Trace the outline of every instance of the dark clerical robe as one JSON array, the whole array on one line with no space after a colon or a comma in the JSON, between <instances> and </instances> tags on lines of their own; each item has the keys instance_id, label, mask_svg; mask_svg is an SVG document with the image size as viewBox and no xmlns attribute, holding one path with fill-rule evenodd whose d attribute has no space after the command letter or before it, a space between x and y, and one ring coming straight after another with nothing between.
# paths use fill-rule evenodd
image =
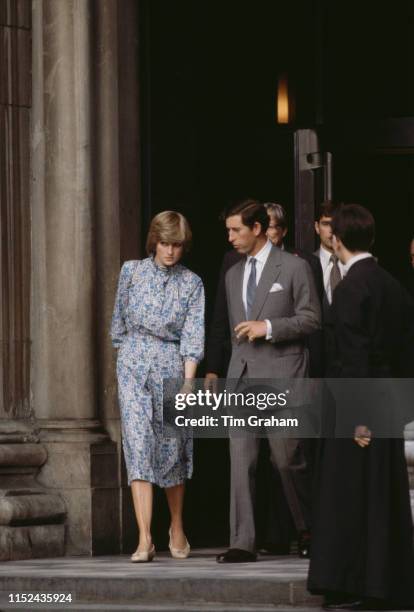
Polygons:
<instances>
[{"instance_id":1,"label":"dark clerical robe","mask_svg":"<svg viewBox=\"0 0 414 612\"><path fill-rule=\"evenodd\" d=\"M372 427L372 439L369 447L361 448L350 438L328 438L321 441L317 463L313 520L312 545L308 587L312 593L329 595L333 592L361 597L385 600L394 604L412 607L414 603L414 568L413 535L407 468L404 452L403 425L410 418L401 417L401 438L375 438L375 427ZM332 306L332 323L334 327L335 352L328 374L332 378L385 378L413 376L414 363L413 312L408 296L400 285L370 257L354 263L345 278L335 289ZM368 409L354 425L373 425L362 422L370 417Z\"/></svg>"}]
</instances>

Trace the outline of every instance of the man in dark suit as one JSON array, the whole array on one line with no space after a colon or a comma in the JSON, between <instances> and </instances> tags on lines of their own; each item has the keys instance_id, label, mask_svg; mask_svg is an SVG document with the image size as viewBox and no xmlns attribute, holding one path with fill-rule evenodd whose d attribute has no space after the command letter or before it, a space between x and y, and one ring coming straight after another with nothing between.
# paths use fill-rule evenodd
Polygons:
<instances>
[{"instance_id":1,"label":"man in dark suit","mask_svg":"<svg viewBox=\"0 0 414 612\"><path fill-rule=\"evenodd\" d=\"M273 246L266 236L269 221L266 209L256 201L250 200L237 205L226 214L226 223L230 241L243 258L228 270L225 281L228 312L232 334L232 352L227 376L241 384L250 378L289 378L306 376L308 372L308 352L303 339L320 325L320 307L310 268L306 262ZM238 438L230 437L231 466L231 514L230 519L231 535L230 550L218 556L217 561L223 563L256 561L255 546L254 504L255 474L259 445L258 438ZM272 461L280 472L286 496L299 531L304 530L306 525L298 492L300 475L289 468L299 441L291 439L285 440L268 436Z\"/></svg>"},{"instance_id":2,"label":"man in dark suit","mask_svg":"<svg viewBox=\"0 0 414 612\"><path fill-rule=\"evenodd\" d=\"M409 269L404 279L404 284L412 297L414 298L414 237L410 240L409 251L409 256L410 264Z\"/></svg>"},{"instance_id":3,"label":"man in dark suit","mask_svg":"<svg viewBox=\"0 0 414 612\"><path fill-rule=\"evenodd\" d=\"M333 291L341 280L343 273L343 265L336 255L334 251L332 240L332 223L333 217L339 205L331 201L325 201L320 204L316 211L314 227L320 241L320 247L314 252L320 263L323 280L322 313L323 325L322 329L319 333L319 340L320 344L323 348L321 356L321 367L317 376L321 377L325 375L326 367L330 360L333 351L334 341L332 336L331 315L331 307Z\"/></svg>"},{"instance_id":4,"label":"man in dark suit","mask_svg":"<svg viewBox=\"0 0 414 612\"><path fill-rule=\"evenodd\" d=\"M331 201L325 201L319 205L316 214L314 227L320 241L320 245L315 254L318 258L322 269L324 290L324 300L327 304L331 304L332 300L333 291L342 278L343 272L343 264L338 258L333 247L332 220L337 209L341 206Z\"/></svg>"},{"instance_id":5,"label":"man in dark suit","mask_svg":"<svg viewBox=\"0 0 414 612\"><path fill-rule=\"evenodd\" d=\"M313 520L312 545L308 587L312 593L325 595L325 609L361 609L382 608L386 605L414 606L414 564L412 522L402 423L399 438L377 437L371 422L376 422L376 402L365 402L359 414L344 415L352 427L352 434L347 438L325 439L321 444ZM343 205L335 214L332 221L333 247L343 266L344 278L333 291L332 314L335 348L327 373L331 378L387 378L414 375L414 341L413 318L408 295L400 284L378 264L369 251L373 243L375 227L371 212L358 205ZM346 395L352 394L352 381L343 381ZM396 411L400 406L388 405L389 411Z\"/></svg>"},{"instance_id":6,"label":"man in dark suit","mask_svg":"<svg viewBox=\"0 0 414 612\"><path fill-rule=\"evenodd\" d=\"M263 503L258 506L258 519L259 537L262 545L261 554L288 554L295 530L288 504L285 498L279 473L272 468L266 455L267 441L263 440L258 465L259 480L258 487L262 491ZM231 353L230 331L225 290L225 276L228 270L244 257L233 249L225 254L220 272L213 315L206 347L206 384L226 375ZM270 202L264 204L269 216L269 224L266 235L274 245L306 260L310 265L319 297L322 303L323 291L322 271L319 260L316 256L294 248L285 247L284 243L288 230L285 210L281 204ZM323 351L322 338L319 330L309 335L306 340L309 350L309 375L314 378L322 375ZM297 470L307 471L307 478L311 484L309 459L305 454L305 447L310 441L306 440L294 457L295 465L291 467ZM309 557L309 533L298 534L298 551L300 557ZM304 503L310 506L310 492L302 493L309 501Z\"/></svg>"}]
</instances>

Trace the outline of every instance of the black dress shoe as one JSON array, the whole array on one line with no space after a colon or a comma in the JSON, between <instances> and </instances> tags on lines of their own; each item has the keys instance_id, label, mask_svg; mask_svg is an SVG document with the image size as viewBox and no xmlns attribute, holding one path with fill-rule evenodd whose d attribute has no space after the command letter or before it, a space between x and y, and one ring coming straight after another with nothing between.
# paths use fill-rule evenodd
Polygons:
<instances>
[{"instance_id":1,"label":"black dress shoe","mask_svg":"<svg viewBox=\"0 0 414 612\"><path fill-rule=\"evenodd\" d=\"M413 606L398 606L386 600L374 598L359 597L356 595L341 595L330 595L326 596L322 607L327 610L346 610L363 611L408 610L412 610Z\"/></svg>"},{"instance_id":2,"label":"black dress shoe","mask_svg":"<svg viewBox=\"0 0 414 612\"><path fill-rule=\"evenodd\" d=\"M405 612L408 610L413 610L413 604L409 605L399 604L387 600L375 598L363 598L359 603L355 602L352 608L348 608L346 609L369 611L383 611L390 610L394 611L399 610L404 610Z\"/></svg>"},{"instance_id":3,"label":"black dress shoe","mask_svg":"<svg viewBox=\"0 0 414 612\"><path fill-rule=\"evenodd\" d=\"M322 607L326 610L363 610L364 600L356 595L349 594L337 593L332 592L328 595L326 595Z\"/></svg>"},{"instance_id":4,"label":"black dress shoe","mask_svg":"<svg viewBox=\"0 0 414 612\"><path fill-rule=\"evenodd\" d=\"M259 551L260 556L261 555L270 555L279 556L277 555L285 556L290 554L290 545L286 546L268 545L264 545Z\"/></svg>"},{"instance_id":5,"label":"black dress shoe","mask_svg":"<svg viewBox=\"0 0 414 612\"><path fill-rule=\"evenodd\" d=\"M310 552L311 536L308 531L304 531L299 534L298 541L298 554L300 558L310 558Z\"/></svg>"},{"instance_id":6,"label":"black dress shoe","mask_svg":"<svg viewBox=\"0 0 414 612\"><path fill-rule=\"evenodd\" d=\"M255 553L246 550L234 548L230 548L227 552L217 555L216 560L219 563L236 563L251 562L255 562L257 557Z\"/></svg>"},{"instance_id":7,"label":"black dress shoe","mask_svg":"<svg viewBox=\"0 0 414 612\"><path fill-rule=\"evenodd\" d=\"M333 602L327 603L323 603L323 608L326 610L366 610L363 600L357 600L353 601L349 601L332 603Z\"/></svg>"}]
</instances>

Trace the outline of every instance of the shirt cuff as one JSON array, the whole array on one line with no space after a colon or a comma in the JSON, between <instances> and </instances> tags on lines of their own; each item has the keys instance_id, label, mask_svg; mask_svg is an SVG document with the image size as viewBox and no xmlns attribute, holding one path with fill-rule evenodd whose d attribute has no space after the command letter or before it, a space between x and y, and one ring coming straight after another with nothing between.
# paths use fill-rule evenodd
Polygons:
<instances>
[{"instance_id":1,"label":"shirt cuff","mask_svg":"<svg viewBox=\"0 0 414 612\"><path fill-rule=\"evenodd\" d=\"M266 319L265 318L266 330L266 340L271 340L272 338L272 326L270 320Z\"/></svg>"}]
</instances>

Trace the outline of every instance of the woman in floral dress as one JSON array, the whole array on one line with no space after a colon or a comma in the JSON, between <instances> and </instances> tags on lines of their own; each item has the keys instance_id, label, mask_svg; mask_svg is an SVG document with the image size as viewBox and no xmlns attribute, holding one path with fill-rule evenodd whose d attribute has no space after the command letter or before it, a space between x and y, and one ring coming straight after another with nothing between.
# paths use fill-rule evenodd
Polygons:
<instances>
[{"instance_id":1,"label":"woman in floral dress","mask_svg":"<svg viewBox=\"0 0 414 612\"><path fill-rule=\"evenodd\" d=\"M148 258L138 261L126 261L121 269L111 328L112 344L118 349L117 372L122 429L123 447L139 530L139 545L131 560L135 562L151 561L155 553L150 531L152 514L153 483L165 489L171 516L170 539L171 554L178 559L188 556L190 548L183 531L182 516L185 480L191 477L193 468L192 439L187 436L167 438L163 434L163 379L180 378L191 379L195 377L198 362L202 359L204 344L204 291L201 279L178 262L191 244L191 231L187 221L181 214L173 211L166 211L159 214L152 220L147 239Z\"/></svg>"}]
</instances>

